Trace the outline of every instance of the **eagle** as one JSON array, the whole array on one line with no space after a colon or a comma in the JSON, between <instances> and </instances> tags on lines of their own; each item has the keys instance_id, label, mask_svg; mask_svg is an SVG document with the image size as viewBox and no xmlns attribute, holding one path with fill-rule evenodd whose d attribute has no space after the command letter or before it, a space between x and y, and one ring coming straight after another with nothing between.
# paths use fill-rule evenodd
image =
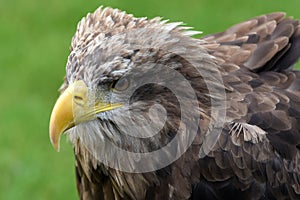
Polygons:
<instances>
[{"instance_id":1,"label":"eagle","mask_svg":"<svg viewBox=\"0 0 300 200\"><path fill-rule=\"evenodd\" d=\"M70 51L66 66L66 75L60 90L61 94L54 106L50 119L49 129L51 142L55 149L59 150L60 135L65 134L74 148L77 190L81 200L108 199L203 199L210 200L243 199L300 199L300 72L293 68L300 55L300 22L279 12L262 15L237 24L222 32L201 37L196 36L201 33L178 22L170 22L157 17L152 19L144 18L137 18L118 9L99 7L94 13L90 13L79 22L76 32L72 39Z\"/></svg>"}]
</instances>

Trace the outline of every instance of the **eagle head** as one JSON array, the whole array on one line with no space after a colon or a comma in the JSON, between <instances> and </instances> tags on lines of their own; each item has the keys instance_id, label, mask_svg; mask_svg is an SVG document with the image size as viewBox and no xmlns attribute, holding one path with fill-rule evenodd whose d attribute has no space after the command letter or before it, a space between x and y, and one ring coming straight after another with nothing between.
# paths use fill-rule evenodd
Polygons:
<instances>
[{"instance_id":1,"label":"eagle head","mask_svg":"<svg viewBox=\"0 0 300 200\"><path fill-rule=\"evenodd\" d=\"M124 171L133 172L153 171L166 166L181 156L187 149L195 138L196 134L208 129L208 125L212 118L214 99L222 98L223 86L219 70L212 57L208 54L203 46L203 41L189 37L197 33L177 23L169 23L158 18L150 20L143 18L136 18L123 12L109 8L100 8L93 13L82 19L72 40L71 50L66 67L66 78L61 90L61 94L54 107L50 121L50 139L55 149L59 150L59 139L62 133L67 134L77 153L84 151L83 155L86 162L102 163L107 166ZM206 125L201 129L198 123L205 118ZM204 137L199 139L201 144Z\"/></svg>"}]
</instances>

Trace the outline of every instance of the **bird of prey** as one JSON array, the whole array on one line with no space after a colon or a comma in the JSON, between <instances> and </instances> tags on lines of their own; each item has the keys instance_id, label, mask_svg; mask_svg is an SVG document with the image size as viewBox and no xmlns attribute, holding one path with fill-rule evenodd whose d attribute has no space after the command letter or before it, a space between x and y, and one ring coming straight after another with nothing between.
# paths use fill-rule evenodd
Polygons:
<instances>
[{"instance_id":1,"label":"bird of prey","mask_svg":"<svg viewBox=\"0 0 300 200\"><path fill-rule=\"evenodd\" d=\"M196 37L199 33L180 23L169 22L160 18L149 19L139 18L116 9L100 7L93 13L82 19L72 40L71 48L67 63L65 80L60 90L61 94L53 109L50 121L50 139L55 149L59 149L60 134L65 133L74 147L77 187L80 199L88 200L93 199L209 199L300 199L300 72L292 68L300 56L300 26L298 21L279 12L259 16L235 25L223 32L202 37Z\"/></svg>"}]
</instances>

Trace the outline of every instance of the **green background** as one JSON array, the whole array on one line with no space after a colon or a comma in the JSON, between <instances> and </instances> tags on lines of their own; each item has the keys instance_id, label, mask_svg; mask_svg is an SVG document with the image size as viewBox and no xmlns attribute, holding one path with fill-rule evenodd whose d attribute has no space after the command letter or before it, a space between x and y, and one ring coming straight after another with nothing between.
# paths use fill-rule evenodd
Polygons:
<instances>
[{"instance_id":1,"label":"green background","mask_svg":"<svg viewBox=\"0 0 300 200\"><path fill-rule=\"evenodd\" d=\"M108 1L82 0L0 0L0 118L0 199L10 200L21 199L77 199L74 171L74 157L70 143L66 142L66 137L62 138L60 153L55 152L49 141L48 130L48 123L52 107L59 94L57 90L62 82L71 39L76 29L77 22L88 12L92 12L100 5L117 7L137 16L145 16L150 17L161 16L172 21L181 21L206 33L218 32L235 23L260 14L276 11L284 11L296 18L300 18L300 0L253 0L249 1L235 0L183 0L179 1L161 0L112 0Z\"/></svg>"}]
</instances>

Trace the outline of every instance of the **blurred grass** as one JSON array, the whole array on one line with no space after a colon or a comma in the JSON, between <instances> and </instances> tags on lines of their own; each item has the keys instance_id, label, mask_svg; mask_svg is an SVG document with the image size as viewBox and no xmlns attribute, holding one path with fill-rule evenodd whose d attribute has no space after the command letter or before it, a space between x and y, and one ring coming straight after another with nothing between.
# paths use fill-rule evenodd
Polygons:
<instances>
[{"instance_id":1,"label":"blurred grass","mask_svg":"<svg viewBox=\"0 0 300 200\"><path fill-rule=\"evenodd\" d=\"M276 11L284 11L296 18L300 18L300 0L291 0L284 2L276 0L257 0L247 1L229 0L225 1L209 0L162 1L158 0L107 0L103 1L81 0L53 0L49 1L41 0L0 0L0 89L1 93L0 104L0 199L10 200L21 199L77 199L74 174L74 159L71 145L62 139L61 153L56 153L51 146L48 137L48 122L52 107L58 95L57 90L62 82L70 42L78 21L88 12L92 12L100 5L117 7L137 16L146 16L150 17L161 16L172 21L182 21L198 30L204 31L204 34L221 31L235 23L260 14Z\"/></svg>"}]
</instances>

